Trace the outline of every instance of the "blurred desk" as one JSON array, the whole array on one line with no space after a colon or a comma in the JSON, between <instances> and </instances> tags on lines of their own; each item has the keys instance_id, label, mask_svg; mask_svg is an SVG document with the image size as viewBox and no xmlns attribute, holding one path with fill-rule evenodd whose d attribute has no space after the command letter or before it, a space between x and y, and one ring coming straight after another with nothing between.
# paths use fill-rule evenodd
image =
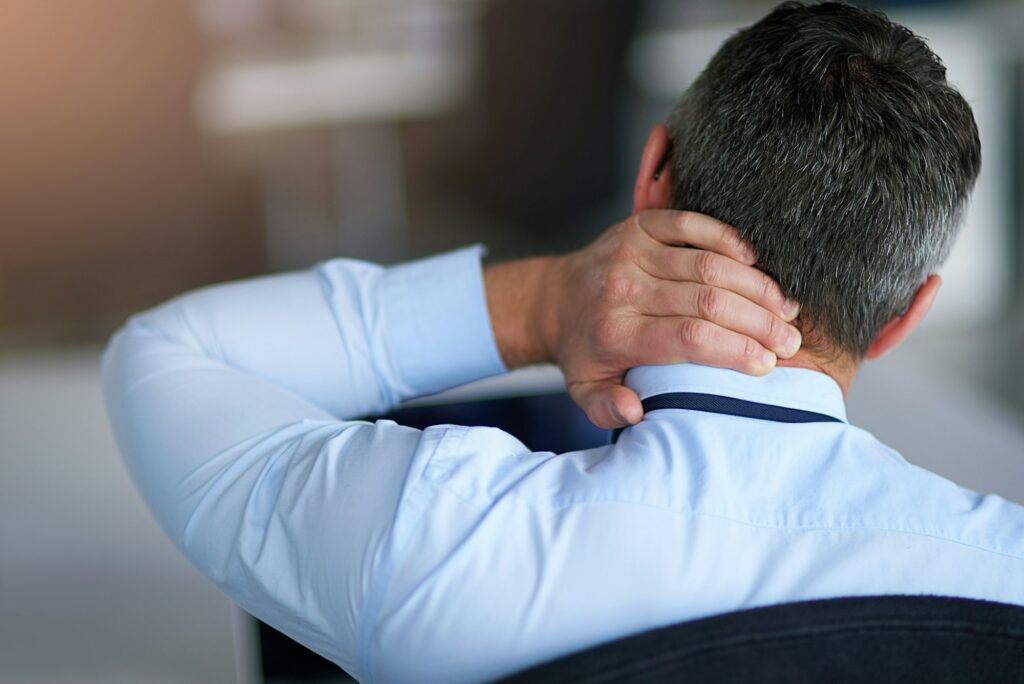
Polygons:
<instances>
[{"instance_id":1,"label":"blurred desk","mask_svg":"<svg viewBox=\"0 0 1024 684\"><path fill-rule=\"evenodd\" d=\"M300 140L260 159L268 259L272 271L297 268L340 254L388 262L407 256L407 228L404 163L400 123L436 116L453 108L466 97L475 75L476 53L472 41L464 37L433 47L384 51L341 51L236 60L212 67L199 83L195 99L195 114L200 127L211 136L276 136L314 132L314 144L302 145Z\"/></svg>"}]
</instances>

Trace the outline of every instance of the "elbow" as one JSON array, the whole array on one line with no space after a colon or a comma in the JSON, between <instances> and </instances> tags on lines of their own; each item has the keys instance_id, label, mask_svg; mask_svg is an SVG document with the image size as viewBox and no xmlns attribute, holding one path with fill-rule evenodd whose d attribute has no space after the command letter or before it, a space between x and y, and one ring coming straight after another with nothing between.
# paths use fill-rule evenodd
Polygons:
<instances>
[{"instance_id":1,"label":"elbow","mask_svg":"<svg viewBox=\"0 0 1024 684\"><path fill-rule=\"evenodd\" d=\"M111 336L100 358L100 371L104 395L110 417L114 420L114 409L118 403L116 400L126 395L129 389L136 384L144 372L143 363L147 356L147 341L156 338L155 333L146 323L143 315L132 317Z\"/></svg>"}]
</instances>

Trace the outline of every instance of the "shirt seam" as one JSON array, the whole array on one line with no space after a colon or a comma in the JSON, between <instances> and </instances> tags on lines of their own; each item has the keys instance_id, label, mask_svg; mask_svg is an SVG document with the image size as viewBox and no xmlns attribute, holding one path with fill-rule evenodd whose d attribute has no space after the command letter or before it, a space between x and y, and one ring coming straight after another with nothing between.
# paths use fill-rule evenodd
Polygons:
<instances>
[{"instance_id":1,"label":"shirt seam","mask_svg":"<svg viewBox=\"0 0 1024 684\"><path fill-rule=\"evenodd\" d=\"M955 544L986 553L992 553L1011 558L1018 561L1024 561L1024 556L999 548L982 546L933 533L880 526L863 525L859 526L843 525L786 525L764 524L720 514L695 511L630 501L612 500L582 500L561 504L545 506L542 502L509 492L506 496L529 505L551 509L565 509L580 505L616 505L640 507L669 512L679 516L695 518L709 518L727 521L757 529L765 529L786 532L817 531L881 532L922 537ZM440 487L459 500L482 510L489 510L493 504L483 506L478 502L466 498L454 490L446 483L441 483Z\"/></svg>"}]
</instances>

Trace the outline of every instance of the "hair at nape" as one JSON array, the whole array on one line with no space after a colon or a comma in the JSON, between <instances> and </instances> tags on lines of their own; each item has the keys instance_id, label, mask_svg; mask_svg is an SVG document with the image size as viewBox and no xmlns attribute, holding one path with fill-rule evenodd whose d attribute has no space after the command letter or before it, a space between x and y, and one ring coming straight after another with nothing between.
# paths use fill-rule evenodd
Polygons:
<instances>
[{"instance_id":1,"label":"hair at nape","mask_svg":"<svg viewBox=\"0 0 1024 684\"><path fill-rule=\"evenodd\" d=\"M879 13L840 3L809 4L787 1L760 21L729 38L677 104L667 122L673 146L674 206L711 215L736 227L759 252L759 266L800 302L806 344L861 359L883 324L904 309L921 283L947 258L982 160L974 114L962 96L946 82L944 65L921 38Z\"/></svg>"}]
</instances>

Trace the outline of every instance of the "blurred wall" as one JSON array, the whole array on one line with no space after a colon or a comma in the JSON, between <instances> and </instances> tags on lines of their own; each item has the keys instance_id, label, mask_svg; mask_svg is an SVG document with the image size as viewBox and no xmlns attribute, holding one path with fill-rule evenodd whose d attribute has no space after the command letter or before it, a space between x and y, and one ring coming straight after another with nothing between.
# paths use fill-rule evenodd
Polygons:
<instances>
[{"instance_id":1,"label":"blurred wall","mask_svg":"<svg viewBox=\"0 0 1024 684\"><path fill-rule=\"evenodd\" d=\"M0 156L0 343L104 336L121 316L176 293L207 282L253 273L263 264L260 231L253 214L253 188L243 173L220 166L195 130L189 108L196 73L205 54L187 2L139 2L132 0L75 0L71 2L4 0L0 7Z\"/></svg>"}]
</instances>

